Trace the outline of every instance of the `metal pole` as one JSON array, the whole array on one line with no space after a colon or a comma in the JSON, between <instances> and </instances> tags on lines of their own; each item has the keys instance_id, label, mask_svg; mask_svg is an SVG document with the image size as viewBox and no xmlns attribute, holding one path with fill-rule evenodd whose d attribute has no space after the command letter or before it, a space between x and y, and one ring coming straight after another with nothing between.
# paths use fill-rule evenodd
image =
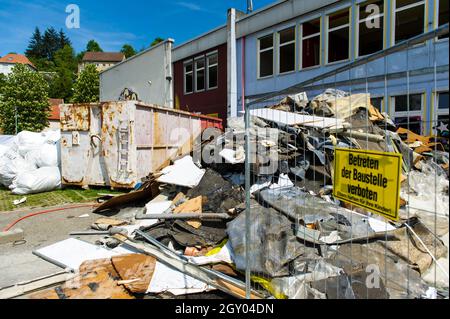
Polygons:
<instances>
[{"instance_id":1,"label":"metal pole","mask_svg":"<svg viewBox=\"0 0 450 319\"><path fill-rule=\"evenodd\" d=\"M250 159L251 161L250 154L250 112L248 102L248 98L245 101L245 111L244 115L245 119L245 199L246 203L245 218L245 253L246 267L245 274L246 294L246 298L250 300L251 294L251 282L250 261L249 257L250 249L249 245L250 241L250 189L251 185L250 176L251 176L250 171Z\"/></svg>"},{"instance_id":2,"label":"metal pole","mask_svg":"<svg viewBox=\"0 0 450 319\"><path fill-rule=\"evenodd\" d=\"M19 134L18 133L18 116L17 105L15 105L15 135Z\"/></svg>"}]
</instances>

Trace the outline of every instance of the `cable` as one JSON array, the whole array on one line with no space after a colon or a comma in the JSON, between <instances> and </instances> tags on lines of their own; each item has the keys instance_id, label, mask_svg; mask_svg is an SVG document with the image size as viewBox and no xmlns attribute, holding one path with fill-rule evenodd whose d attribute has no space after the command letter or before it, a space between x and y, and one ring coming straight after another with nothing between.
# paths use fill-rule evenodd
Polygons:
<instances>
[{"instance_id":1,"label":"cable","mask_svg":"<svg viewBox=\"0 0 450 319\"><path fill-rule=\"evenodd\" d=\"M21 221L30 217L43 214L54 212L67 210L71 209L88 207L92 207L97 206L94 204L86 204L82 205L78 205L70 206L59 208L48 210L41 211L33 213L31 213L20 218L14 221L6 227L3 231L3 232L7 232L8 231L15 225Z\"/></svg>"}]
</instances>

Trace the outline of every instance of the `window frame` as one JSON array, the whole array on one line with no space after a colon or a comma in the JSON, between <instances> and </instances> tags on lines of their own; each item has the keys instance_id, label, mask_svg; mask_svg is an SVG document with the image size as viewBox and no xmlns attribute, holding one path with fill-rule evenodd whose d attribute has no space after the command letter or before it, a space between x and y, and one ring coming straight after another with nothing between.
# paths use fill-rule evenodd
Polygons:
<instances>
[{"instance_id":1,"label":"window frame","mask_svg":"<svg viewBox=\"0 0 450 319\"><path fill-rule=\"evenodd\" d=\"M424 23L423 30L422 34L427 32L428 18L427 11L428 13L428 1L422 0L419 1L405 6L397 9L397 0L392 0L393 10L392 9L391 20L391 45L396 45L396 23L397 13L400 12L422 5L424 5ZM418 44L419 46L425 44Z\"/></svg>"},{"instance_id":2,"label":"window frame","mask_svg":"<svg viewBox=\"0 0 450 319\"><path fill-rule=\"evenodd\" d=\"M194 65L193 72L194 70L194 93L203 92L206 90L206 64L205 55L200 55L202 56L198 56L193 59ZM199 69L200 71L203 70L204 72L204 88L199 90L197 87L197 76ZM203 60L203 68L197 68L197 62Z\"/></svg>"},{"instance_id":3,"label":"window frame","mask_svg":"<svg viewBox=\"0 0 450 319\"><path fill-rule=\"evenodd\" d=\"M373 99L381 99L381 106L380 104L381 109L378 111L382 112L386 112L386 105L385 101L386 99L384 95L371 95L370 98L370 102ZM375 109L377 107L372 104L372 105Z\"/></svg>"},{"instance_id":4,"label":"window frame","mask_svg":"<svg viewBox=\"0 0 450 319\"><path fill-rule=\"evenodd\" d=\"M439 16L440 4L440 0L435 0L436 5L435 6L435 15L434 13L435 20L434 18L435 22L434 28L436 29L439 28ZM440 38L438 37L436 37L435 40L435 42L444 42L449 41L449 37L445 38L438 39Z\"/></svg>"},{"instance_id":5,"label":"window frame","mask_svg":"<svg viewBox=\"0 0 450 319\"><path fill-rule=\"evenodd\" d=\"M299 59L298 57L299 63L299 70L308 70L320 67L322 64L322 31L323 27L322 22L322 16L319 16L314 18L310 19L304 21L299 24L300 31L299 32ZM319 63L315 65L306 67L303 67L303 41L315 37L319 37ZM319 24L320 28L319 32L305 37L303 35L303 24L313 21L318 19L319 20Z\"/></svg>"},{"instance_id":6,"label":"window frame","mask_svg":"<svg viewBox=\"0 0 450 319\"><path fill-rule=\"evenodd\" d=\"M206 90L213 90L218 88L219 80L219 57L218 52L216 49L215 51L209 52L205 55L206 79L206 84L205 86ZM217 67L216 82L216 86L212 87L209 87L210 71L210 67L214 67L215 66ZM217 57L217 62L214 64L210 65L209 62L209 58L214 55L218 56Z\"/></svg>"},{"instance_id":7,"label":"window frame","mask_svg":"<svg viewBox=\"0 0 450 319\"><path fill-rule=\"evenodd\" d=\"M352 11L351 7L346 7L326 14L326 58L325 65L331 65L350 61L351 57L351 53L352 23ZM344 28L348 28L348 56L346 59L335 61L329 62L329 36L331 32L339 30ZM346 10L349 18L347 24L336 27L330 29L330 16Z\"/></svg>"},{"instance_id":8,"label":"window frame","mask_svg":"<svg viewBox=\"0 0 450 319\"><path fill-rule=\"evenodd\" d=\"M412 117L416 117L420 116L421 120L420 127L420 135L424 132L425 127L424 110L426 106L425 92L421 92L416 92L404 93L394 94L390 96L390 110L389 115L391 119L395 122L396 117L397 118ZM421 109L413 111L401 111L397 112L396 109L396 102L395 104L396 97L402 96L406 96L408 99L408 95L420 95L421 99Z\"/></svg>"},{"instance_id":9,"label":"window frame","mask_svg":"<svg viewBox=\"0 0 450 319\"><path fill-rule=\"evenodd\" d=\"M368 20L368 18L360 19L360 12L361 6L366 4L369 0L366 0L361 2L356 5L356 18L355 43L355 58L359 58L367 56L371 54L361 55L359 54L360 44L359 40L360 28L361 23L362 23ZM386 17L387 1L383 0L383 13L379 14L377 17L381 17L383 18L383 22L381 26L382 30L383 37L382 38L382 49L383 51L386 47ZM378 51L377 51L373 53L380 52Z\"/></svg>"},{"instance_id":10,"label":"window frame","mask_svg":"<svg viewBox=\"0 0 450 319\"><path fill-rule=\"evenodd\" d=\"M449 108L443 109L439 109L439 94L444 93L449 93L449 89L447 88L445 89L438 90L434 92L433 91L434 106L432 112L433 110L433 120L435 124L431 129L432 129L432 133L437 135L437 130L434 128L439 126L440 125L439 120L439 116L445 116L449 117Z\"/></svg>"},{"instance_id":11,"label":"window frame","mask_svg":"<svg viewBox=\"0 0 450 319\"><path fill-rule=\"evenodd\" d=\"M257 79L267 79L275 76L275 36L276 32L271 32L264 35L259 36L257 39ZM270 51L268 50L272 50L272 74L270 75L264 76L260 76L260 63L261 65L260 56L262 52ZM269 36L271 35L272 37L272 47L261 50L260 47L261 39Z\"/></svg>"},{"instance_id":12,"label":"window frame","mask_svg":"<svg viewBox=\"0 0 450 319\"><path fill-rule=\"evenodd\" d=\"M193 59L188 60L184 61L183 62L183 79L184 95L187 95L192 94L195 92L194 87L195 89L194 72L194 63ZM187 92L186 89L186 76L188 73L192 74L192 90L191 92ZM189 65L187 64L192 64L192 70L188 72L186 72L186 65Z\"/></svg>"},{"instance_id":13,"label":"window frame","mask_svg":"<svg viewBox=\"0 0 450 319\"><path fill-rule=\"evenodd\" d=\"M283 75L292 73L297 71L297 29L296 25L291 25L277 31L276 30L277 42L277 57L276 55L277 63L276 69L278 75ZM294 66L292 70L281 72L280 69L281 56L280 51L281 47L286 46L291 44L294 44ZM294 39L285 43L281 44L281 40L280 33L289 29L293 29L294 31Z\"/></svg>"}]
</instances>

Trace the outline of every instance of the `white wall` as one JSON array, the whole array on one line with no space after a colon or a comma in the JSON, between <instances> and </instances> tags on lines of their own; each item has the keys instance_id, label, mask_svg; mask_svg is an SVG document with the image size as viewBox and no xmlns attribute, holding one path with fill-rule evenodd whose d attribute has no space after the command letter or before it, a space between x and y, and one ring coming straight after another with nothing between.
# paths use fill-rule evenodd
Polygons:
<instances>
[{"instance_id":1,"label":"white wall","mask_svg":"<svg viewBox=\"0 0 450 319\"><path fill-rule=\"evenodd\" d=\"M139 99L145 103L173 107L173 86L172 63L171 55L173 40L169 39L130 58L106 70L100 74L100 101L117 101L124 88L130 89L137 93Z\"/></svg>"},{"instance_id":2,"label":"white wall","mask_svg":"<svg viewBox=\"0 0 450 319\"><path fill-rule=\"evenodd\" d=\"M12 71L13 66L15 65L12 64L0 64L0 74L4 74L7 75L11 73Z\"/></svg>"},{"instance_id":3,"label":"white wall","mask_svg":"<svg viewBox=\"0 0 450 319\"><path fill-rule=\"evenodd\" d=\"M2 63L0 63L0 74L4 74L7 75L13 72L12 71L12 70L15 65L16 64L6 63L8 64ZM34 68L27 64L27 67L32 71L37 71Z\"/></svg>"}]
</instances>

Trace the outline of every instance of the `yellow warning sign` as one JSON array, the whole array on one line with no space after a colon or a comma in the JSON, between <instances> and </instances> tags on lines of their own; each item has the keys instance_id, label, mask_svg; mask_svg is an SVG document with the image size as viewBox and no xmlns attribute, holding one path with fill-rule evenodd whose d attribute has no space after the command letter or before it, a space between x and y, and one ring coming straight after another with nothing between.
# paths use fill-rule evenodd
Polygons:
<instances>
[{"instance_id":1,"label":"yellow warning sign","mask_svg":"<svg viewBox=\"0 0 450 319\"><path fill-rule=\"evenodd\" d=\"M400 199L400 191L402 158L400 154L392 153L351 149L335 148L333 192L334 197L338 199L364 208L392 220L398 220L398 214Z\"/></svg>"}]
</instances>

